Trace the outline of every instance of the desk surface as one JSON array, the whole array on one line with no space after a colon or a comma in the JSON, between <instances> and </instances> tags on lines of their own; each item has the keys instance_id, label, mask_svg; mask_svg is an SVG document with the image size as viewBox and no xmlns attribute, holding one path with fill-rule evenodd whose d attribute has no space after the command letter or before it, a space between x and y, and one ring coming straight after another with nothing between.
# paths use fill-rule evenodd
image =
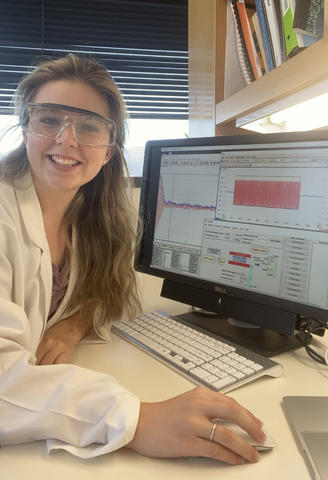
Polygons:
<instances>
[{"instance_id":1,"label":"desk surface","mask_svg":"<svg viewBox=\"0 0 328 480\"><path fill-rule=\"evenodd\" d=\"M42 480L74 479L83 480L100 480L112 478L120 480L152 480L211 479L239 480L260 479L270 480L294 478L301 480L310 480L310 475L289 428L281 406L281 400L284 395L327 395L328 368L317 364L306 355L303 348L294 352L282 354L274 358L284 366L284 375L276 379L266 377L259 379L228 394L233 397L263 420L265 427L278 445L271 451L262 453L260 462L256 464L247 464L232 467L212 460L196 458L167 460L147 458L125 449L90 460L81 460L65 452L60 452L48 455L43 441L28 444L5 447L0 450L0 470L2 479ZM73 359L73 363L113 375L126 387L137 394L143 401L159 401L191 389L194 385L186 379L127 342L114 335L110 344L79 345ZM187 306L158 297L162 280L140 275L142 291L147 292L144 302L144 310L162 309L170 313L183 313ZM323 341L328 345L328 338Z\"/></svg>"}]
</instances>

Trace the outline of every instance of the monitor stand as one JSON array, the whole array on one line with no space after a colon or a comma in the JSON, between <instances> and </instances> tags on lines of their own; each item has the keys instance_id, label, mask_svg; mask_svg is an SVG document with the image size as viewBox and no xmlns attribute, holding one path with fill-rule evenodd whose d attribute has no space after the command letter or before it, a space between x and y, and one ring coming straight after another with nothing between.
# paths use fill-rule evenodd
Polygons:
<instances>
[{"instance_id":1,"label":"monitor stand","mask_svg":"<svg viewBox=\"0 0 328 480\"><path fill-rule=\"evenodd\" d=\"M260 304L244 298L235 297L200 288L196 286L169 279L164 279L161 292L161 296L190 305L197 306L196 312L192 311L179 316L184 320L205 330L211 332L260 354L270 357L289 350L301 347L302 343L293 333L298 330L298 319L295 313ZM237 323L230 319L239 319ZM258 325L258 329L253 327Z\"/></svg>"},{"instance_id":2,"label":"monitor stand","mask_svg":"<svg viewBox=\"0 0 328 480\"><path fill-rule=\"evenodd\" d=\"M269 357L279 354L286 351L296 349L302 347L303 345L299 337L279 333L270 329L259 327L255 325L238 321L225 315L217 314L200 310L198 311L192 311L175 316L191 324L199 327L209 332L213 333L244 347L259 354Z\"/></svg>"}]
</instances>

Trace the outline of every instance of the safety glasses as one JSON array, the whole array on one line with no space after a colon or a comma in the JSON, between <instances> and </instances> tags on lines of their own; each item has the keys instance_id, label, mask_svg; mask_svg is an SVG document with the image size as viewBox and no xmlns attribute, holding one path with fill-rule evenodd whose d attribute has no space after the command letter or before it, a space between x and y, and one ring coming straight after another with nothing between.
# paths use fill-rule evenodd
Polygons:
<instances>
[{"instance_id":1,"label":"safety glasses","mask_svg":"<svg viewBox=\"0 0 328 480\"><path fill-rule=\"evenodd\" d=\"M22 127L26 130L40 136L50 138L54 140L58 139L68 125L71 127L75 140L79 145L98 147L111 147L115 145L116 141L116 126L113 120L107 119L96 113L86 110L58 104L48 103L30 103L27 107L27 113L29 121L26 127Z\"/></svg>"}]
</instances>

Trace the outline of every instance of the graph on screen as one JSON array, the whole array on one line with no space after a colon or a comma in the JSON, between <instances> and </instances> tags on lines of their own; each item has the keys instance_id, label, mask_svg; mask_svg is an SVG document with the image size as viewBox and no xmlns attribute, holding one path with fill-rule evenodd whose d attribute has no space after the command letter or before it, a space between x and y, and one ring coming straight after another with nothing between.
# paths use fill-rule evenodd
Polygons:
<instances>
[{"instance_id":1,"label":"graph on screen","mask_svg":"<svg viewBox=\"0 0 328 480\"><path fill-rule=\"evenodd\" d=\"M218 175L176 175L166 174L161 177L158 194L157 204L155 236L156 240L162 240L185 244L188 243L197 246L201 246L203 220L208 219L214 219L216 208L216 203L218 183Z\"/></svg>"},{"instance_id":2,"label":"graph on screen","mask_svg":"<svg viewBox=\"0 0 328 480\"><path fill-rule=\"evenodd\" d=\"M264 171L257 168L248 169L240 168L222 168L220 174L219 189L216 215L216 219L228 221L265 225L317 230L324 229L327 224L327 220L324 212L326 208L323 201L326 196L327 185L320 169L298 168L268 168Z\"/></svg>"}]
</instances>

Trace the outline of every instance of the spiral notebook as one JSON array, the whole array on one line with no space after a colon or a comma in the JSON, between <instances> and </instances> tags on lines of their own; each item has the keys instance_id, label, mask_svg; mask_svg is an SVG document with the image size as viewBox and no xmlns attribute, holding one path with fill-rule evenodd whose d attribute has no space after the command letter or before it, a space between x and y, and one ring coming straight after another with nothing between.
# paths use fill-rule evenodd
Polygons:
<instances>
[{"instance_id":1,"label":"spiral notebook","mask_svg":"<svg viewBox=\"0 0 328 480\"><path fill-rule=\"evenodd\" d=\"M246 84L249 84L253 82L255 78L252 69L245 42L244 38L241 32L241 27L239 23L237 12L236 12L234 3L230 0L228 2L228 3L233 20L234 36L235 42L235 46L241 70Z\"/></svg>"}]
</instances>

